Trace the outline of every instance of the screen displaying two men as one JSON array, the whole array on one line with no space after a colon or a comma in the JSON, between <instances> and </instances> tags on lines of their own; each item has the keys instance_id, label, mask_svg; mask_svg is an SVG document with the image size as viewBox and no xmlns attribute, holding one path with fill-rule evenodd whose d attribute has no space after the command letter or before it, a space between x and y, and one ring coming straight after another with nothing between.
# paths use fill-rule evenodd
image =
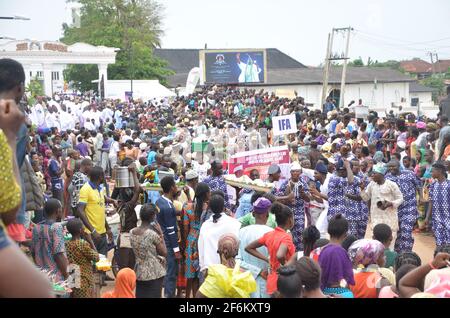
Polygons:
<instances>
[{"instance_id":1,"label":"screen displaying two men","mask_svg":"<svg viewBox=\"0 0 450 318\"><path fill-rule=\"evenodd\" d=\"M266 83L266 54L265 50L237 50L235 51L202 51L203 56L199 57L204 60L204 78L206 83L229 84L256 83Z\"/></svg>"}]
</instances>

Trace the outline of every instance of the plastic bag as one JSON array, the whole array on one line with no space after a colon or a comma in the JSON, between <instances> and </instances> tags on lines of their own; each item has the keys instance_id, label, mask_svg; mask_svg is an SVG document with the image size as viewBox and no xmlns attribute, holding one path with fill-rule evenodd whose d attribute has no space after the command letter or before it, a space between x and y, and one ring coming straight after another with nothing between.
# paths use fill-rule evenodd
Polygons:
<instances>
[{"instance_id":1,"label":"plastic bag","mask_svg":"<svg viewBox=\"0 0 450 318\"><path fill-rule=\"evenodd\" d=\"M227 267L221 264L208 266L208 275L204 282L200 288L200 292L208 298L249 298L251 293L256 292L256 282L250 271L240 272L240 262L238 261L233 269Z\"/></svg>"}]
</instances>

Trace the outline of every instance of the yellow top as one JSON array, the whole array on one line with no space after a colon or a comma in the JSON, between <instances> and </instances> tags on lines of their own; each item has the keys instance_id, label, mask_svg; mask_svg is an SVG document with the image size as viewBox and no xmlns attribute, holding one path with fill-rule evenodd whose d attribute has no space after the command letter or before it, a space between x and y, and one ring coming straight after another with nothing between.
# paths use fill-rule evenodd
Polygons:
<instances>
[{"instance_id":1,"label":"yellow top","mask_svg":"<svg viewBox=\"0 0 450 318\"><path fill-rule=\"evenodd\" d=\"M101 191L97 189L93 189L89 182L80 189L80 193L79 202L86 205L85 209L85 213L87 218L89 222L94 228L98 234L102 234L106 233L105 220L106 222L105 203L105 190L103 187Z\"/></svg>"},{"instance_id":2,"label":"yellow top","mask_svg":"<svg viewBox=\"0 0 450 318\"><path fill-rule=\"evenodd\" d=\"M13 170L13 156L12 151L7 141L7 139L3 131L0 128L0 213L4 213L9 211L18 206L21 202L21 189L17 182L16 182ZM0 226L3 227L3 223L0 217Z\"/></svg>"}]
</instances>

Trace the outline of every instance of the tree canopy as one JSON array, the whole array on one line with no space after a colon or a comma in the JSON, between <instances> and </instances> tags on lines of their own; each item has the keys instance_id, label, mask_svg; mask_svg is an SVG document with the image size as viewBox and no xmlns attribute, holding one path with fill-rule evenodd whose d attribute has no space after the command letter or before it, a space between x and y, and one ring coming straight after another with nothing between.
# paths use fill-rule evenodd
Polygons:
<instances>
[{"instance_id":1,"label":"tree canopy","mask_svg":"<svg viewBox=\"0 0 450 318\"><path fill-rule=\"evenodd\" d=\"M166 84L166 77L174 73L167 69L167 62L153 55L153 49L160 46L162 33L162 15L163 7L157 2L153 0L78 0L81 5L80 27L71 27L66 24L63 25L64 35L60 40L68 45L78 42L82 42L97 46L102 45L121 49L116 55L116 63L108 66L108 79L158 79L162 84ZM70 65L65 73L66 80L73 81L75 88L82 90L96 89L96 85L90 82L98 78L98 72L97 65Z\"/></svg>"}]
</instances>

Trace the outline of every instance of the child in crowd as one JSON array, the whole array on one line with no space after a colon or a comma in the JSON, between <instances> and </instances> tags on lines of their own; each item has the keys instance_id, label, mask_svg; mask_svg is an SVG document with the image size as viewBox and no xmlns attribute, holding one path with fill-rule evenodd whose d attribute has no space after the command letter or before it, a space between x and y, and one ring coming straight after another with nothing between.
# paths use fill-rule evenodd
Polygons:
<instances>
[{"instance_id":1,"label":"child in crowd","mask_svg":"<svg viewBox=\"0 0 450 318\"><path fill-rule=\"evenodd\" d=\"M292 210L288 207L279 203L274 203L271 208L272 213L274 213L276 217L276 221L278 225L273 231L267 233L258 240L251 243L245 248L246 252L256 257L269 263L271 268L271 271L268 276L267 281L267 293L273 297L277 297L278 293L277 288L277 283L278 277L277 270L287 262L295 253L295 247L293 243L291 234L287 233L288 230L291 230L294 224L294 216ZM269 258L260 253L256 248L266 246L269 253Z\"/></svg>"},{"instance_id":2,"label":"child in crowd","mask_svg":"<svg viewBox=\"0 0 450 318\"><path fill-rule=\"evenodd\" d=\"M389 246L391 245L393 239L392 232L391 228L388 225L384 224L377 224L373 229L373 239L379 241L385 246L384 255L386 259L386 261L384 267L393 269L394 268L395 260L398 254L394 251L390 250Z\"/></svg>"},{"instance_id":3,"label":"child in crowd","mask_svg":"<svg viewBox=\"0 0 450 318\"><path fill-rule=\"evenodd\" d=\"M66 228L72 236L71 240L66 243L66 249L69 263L78 265L80 269L81 281L80 288L73 288L72 298L93 298L94 296L93 290L94 284L93 262L99 261L99 256L92 241L89 243L81 239L84 232L83 225L80 219L72 219L67 222Z\"/></svg>"},{"instance_id":4,"label":"child in crowd","mask_svg":"<svg viewBox=\"0 0 450 318\"><path fill-rule=\"evenodd\" d=\"M278 298L302 298L302 282L300 276L297 272L295 266L291 265L292 266L284 266L279 268L278 273L278 277L277 286L279 293Z\"/></svg>"},{"instance_id":5,"label":"child in crowd","mask_svg":"<svg viewBox=\"0 0 450 318\"><path fill-rule=\"evenodd\" d=\"M51 198L44 204L44 221L34 226L32 234L31 251L34 261L39 268L51 272L55 277L57 281L63 281L68 278L67 267L67 260L64 239L64 233L62 224L60 222L62 215L62 206L59 200Z\"/></svg>"},{"instance_id":6,"label":"child in crowd","mask_svg":"<svg viewBox=\"0 0 450 318\"><path fill-rule=\"evenodd\" d=\"M410 264L406 264L402 266L396 271L395 276L396 285L388 286L383 287L380 291L379 294L378 298L399 298L399 293L398 288L400 280L408 273L414 269L418 267L417 266Z\"/></svg>"},{"instance_id":7,"label":"child in crowd","mask_svg":"<svg viewBox=\"0 0 450 318\"><path fill-rule=\"evenodd\" d=\"M135 298L136 278L136 273L132 269L128 268L122 268L118 273L116 277L115 286L113 291L107 292L102 295L102 298Z\"/></svg>"}]
</instances>

